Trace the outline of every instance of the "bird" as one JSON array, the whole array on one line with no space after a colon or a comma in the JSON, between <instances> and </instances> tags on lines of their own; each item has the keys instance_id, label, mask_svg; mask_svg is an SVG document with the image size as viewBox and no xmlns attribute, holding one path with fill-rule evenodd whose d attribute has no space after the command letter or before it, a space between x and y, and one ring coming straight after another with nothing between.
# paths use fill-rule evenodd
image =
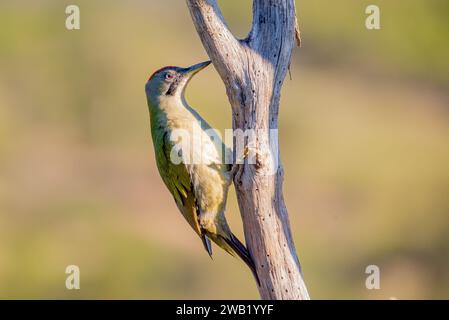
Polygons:
<instances>
[{"instance_id":1,"label":"bird","mask_svg":"<svg viewBox=\"0 0 449 320\"><path fill-rule=\"evenodd\" d=\"M228 191L233 179L233 165L225 163L224 159L232 159L232 152L223 142L220 138L211 134L212 127L202 118L198 112L187 103L185 96L186 87L194 75L208 66L212 61L205 61L186 68L171 66L167 66L157 70L149 78L145 86L147 101L150 117L151 134L153 143L157 168L164 183L173 197L178 208L190 226L200 238L207 253L212 259L212 250L211 241L230 254L241 258L250 269L258 285L260 285L254 261L249 251L232 232L227 222L225 214Z\"/></svg>"}]
</instances>

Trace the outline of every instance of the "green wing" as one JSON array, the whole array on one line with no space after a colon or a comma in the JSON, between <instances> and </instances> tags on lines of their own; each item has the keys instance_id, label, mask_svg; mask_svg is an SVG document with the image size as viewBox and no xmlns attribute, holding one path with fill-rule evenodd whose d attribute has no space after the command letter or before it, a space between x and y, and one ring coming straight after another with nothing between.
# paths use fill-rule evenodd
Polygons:
<instances>
[{"instance_id":1,"label":"green wing","mask_svg":"<svg viewBox=\"0 0 449 320\"><path fill-rule=\"evenodd\" d=\"M203 236L198 222L198 218L197 207L193 188L189 173L183 163L175 164L171 161L170 154L174 144L169 138L169 132L165 131L153 136L154 141L156 158L158 169L163 180L170 192L173 196L178 207L184 217L198 235Z\"/></svg>"}]
</instances>

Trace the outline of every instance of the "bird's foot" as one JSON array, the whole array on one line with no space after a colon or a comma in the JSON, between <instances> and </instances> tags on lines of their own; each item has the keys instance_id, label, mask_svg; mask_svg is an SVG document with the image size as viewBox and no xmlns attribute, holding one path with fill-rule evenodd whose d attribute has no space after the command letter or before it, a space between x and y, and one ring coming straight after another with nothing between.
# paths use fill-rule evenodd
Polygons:
<instances>
[{"instance_id":1,"label":"bird's foot","mask_svg":"<svg viewBox=\"0 0 449 320\"><path fill-rule=\"evenodd\" d=\"M243 154L239 154L236 156L236 160L234 164L233 163L231 167L230 174L233 181L241 165L244 164L245 160L247 160L249 164L254 164L252 163L256 157L257 152L255 147L251 146L245 145L244 149L242 153Z\"/></svg>"}]
</instances>

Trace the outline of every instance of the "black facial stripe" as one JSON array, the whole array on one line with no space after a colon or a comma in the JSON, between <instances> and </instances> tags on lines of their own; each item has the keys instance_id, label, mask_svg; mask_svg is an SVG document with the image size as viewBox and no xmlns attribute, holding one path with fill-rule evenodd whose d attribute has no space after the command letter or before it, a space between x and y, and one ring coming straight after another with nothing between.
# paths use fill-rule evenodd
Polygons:
<instances>
[{"instance_id":1,"label":"black facial stripe","mask_svg":"<svg viewBox=\"0 0 449 320\"><path fill-rule=\"evenodd\" d=\"M165 94L166 95L174 95L179 84L181 79L181 77L180 75L176 75L169 87L169 88Z\"/></svg>"}]
</instances>

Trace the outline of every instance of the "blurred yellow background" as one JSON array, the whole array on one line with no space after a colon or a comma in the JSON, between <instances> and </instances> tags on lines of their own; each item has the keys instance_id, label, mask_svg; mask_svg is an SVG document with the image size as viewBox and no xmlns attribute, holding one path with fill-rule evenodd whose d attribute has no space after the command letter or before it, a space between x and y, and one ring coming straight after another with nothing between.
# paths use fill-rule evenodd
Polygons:
<instances>
[{"instance_id":1,"label":"blurred yellow background","mask_svg":"<svg viewBox=\"0 0 449 320\"><path fill-rule=\"evenodd\" d=\"M97 298L194 299L259 298L254 282L245 264L216 249L213 262L181 216L157 172L152 149L144 85L152 71L165 65L187 66L208 59L193 27L184 1L166 0L95 1L5 0L0 2L0 298ZM304 46L294 51L290 80L287 76L282 95L280 118L280 143L285 172L285 196L297 247L311 297L327 299L449 298L449 33L449 2L442 0L363 1L296 0ZM187 93L189 101L213 126L222 129L231 127L231 115L223 84L213 68L208 68L193 80ZM250 27L251 2L249 1L219 1L232 30L243 38ZM68 31L65 27L65 7L76 3L81 9L81 30ZM365 7L371 3L380 6L382 30L365 29ZM365 268L373 263L381 269L381 290L365 289ZM72 263L81 269L81 290L65 289L65 268ZM238 208L232 189L227 213L233 229L243 238Z\"/></svg>"}]
</instances>

